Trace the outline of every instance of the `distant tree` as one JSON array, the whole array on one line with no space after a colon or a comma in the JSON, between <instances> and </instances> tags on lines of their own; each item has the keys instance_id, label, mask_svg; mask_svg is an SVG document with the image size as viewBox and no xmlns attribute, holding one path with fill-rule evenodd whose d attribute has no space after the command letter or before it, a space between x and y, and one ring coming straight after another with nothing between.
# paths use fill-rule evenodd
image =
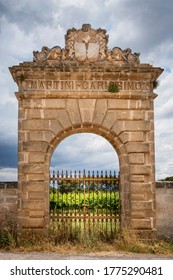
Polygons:
<instances>
[{"instance_id":1,"label":"distant tree","mask_svg":"<svg viewBox=\"0 0 173 280\"><path fill-rule=\"evenodd\" d=\"M163 181L173 181L173 176L169 176L171 177L165 177L167 178L160 180Z\"/></svg>"},{"instance_id":2,"label":"distant tree","mask_svg":"<svg viewBox=\"0 0 173 280\"><path fill-rule=\"evenodd\" d=\"M165 181L173 181L173 176L169 176L171 177L167 177L166 176Z\"/></svg>"}]
</instances>

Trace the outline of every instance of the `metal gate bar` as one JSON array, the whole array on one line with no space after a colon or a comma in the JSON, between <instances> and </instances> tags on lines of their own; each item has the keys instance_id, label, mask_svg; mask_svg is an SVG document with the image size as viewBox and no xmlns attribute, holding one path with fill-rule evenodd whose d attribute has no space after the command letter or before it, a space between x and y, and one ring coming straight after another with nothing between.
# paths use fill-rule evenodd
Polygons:
<instances>
[{"instance_id":1,"label":"metal gate bar","mask_svg":"<svg viewBox=\"0 0 173 280\"><path fill-rule=\"evenodd\" d=\"M83 232L85 234L96 234L96 232L106 236L106 238L115 237L115 234L119 226L119 213L120 209L119 204L119 176L116 175L116 172L93 172L88 171L88 174L84 169L83 174L80 170L78 173L76 171L68 173L66 170L66 173L57 171L57 173L53 172L50 176L50 226L54 234L58 234L62 231L66 237L70 235L70 238L76 238L76 234Z\"/></svg>"}]
</instances>

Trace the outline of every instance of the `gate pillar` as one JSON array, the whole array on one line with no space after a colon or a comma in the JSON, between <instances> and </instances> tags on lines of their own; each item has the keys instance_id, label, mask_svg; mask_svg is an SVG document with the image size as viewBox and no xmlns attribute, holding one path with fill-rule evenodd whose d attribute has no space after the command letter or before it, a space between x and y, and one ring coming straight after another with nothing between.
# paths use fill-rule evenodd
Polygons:
<instances>
[{"instance_id":1,"label":"gate pillar","mask_svg":"<svg viewBox=\"0 0 173 280\"><path fill-rule=\"evenodd\" d=\"M155 218L156 214L155 207L155 169L154 146L154 100L156 95L153 91L154 86L163 69L147 64L140 64L138 53L132 53L130 48L123 50L117 47L109 50L107 45L108 37L105 30L100 28L95 30L88 24L84 24L81 29L73 28L67 31L65 48L55 47L51 48L43 47L41 52L34 51L33 62L23 62L16 66L10 67L10 71L18 87L17 97L18 101L18 187L19 191L18 216L18 228L20 233L26 233L31 230L35 232L47 233L49 226L49 169L50 161L53 151L63 139L71 134L82 132L92 132L103 136L110 142L118 154L120 167L121 217L122 226L133 228L146 236L151 236L156 231Z\"/></svg>"}]
</instances>

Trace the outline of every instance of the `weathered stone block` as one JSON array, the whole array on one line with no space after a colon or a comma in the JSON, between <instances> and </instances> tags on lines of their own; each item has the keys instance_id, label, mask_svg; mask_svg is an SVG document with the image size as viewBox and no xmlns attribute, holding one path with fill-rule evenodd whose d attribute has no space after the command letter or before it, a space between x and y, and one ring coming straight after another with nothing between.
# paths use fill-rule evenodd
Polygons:
<instances>
[{"instance_id":1,"label":"weathered stone block","mask_svg":"<svg viewBox=\"0 0 173 280\"><path fill-rule=\"evenodd\" d=\"M49 129L52 133L56 135L57 134L61 131L63 130L62 126L59 122L58 120L50 120L49 123Z\"/></svg>"},{"instance_id":2,"label":"weathered stone block","mask_svg":"<svg viewBox=\"0 0 173 280\"><path fill-rule=\"evenodd\" d=\"M140 164L144 164L145 158L143 153L132 153L130 154L129 155L129 163L138 164L136 163Z\"/></svg>"},{"instance_id":3,"label":"weathered stone block","mask_svg":"<svg viewBox=\"0 0 173 280\"><path fill-rule=\"evenodd\" d=\"M152 202L150 201L132 201L131 203L131 207L132 211L135 210L139 209L140 210L152 210Z\"/></svg>"},{"instance_id":4,"label":"weathered stone block","mask_svg":"<svg viewBox=\"0 0 173 280\"><path fill-rule=\"evenodd\" d=\"M143 109L147 110L151 108L150 107L151 105L149 100L129 100L129 108L132 109Z\"/></svg>"},{"instance_id":5,"label":"weathered stone block","mask_svg":"<svg viewBox=\"0 0 173 280\"><path fill-rule=\"evenodd\" d=\"M124 144L130 141L131 133L132 132L123 132L125 131L121 132L121 135L120 133L119 137L122 141Z\"/></svg>"},{"instance_id":6,"label":"weathered stone block","mask_svg":"<svg viewBox=\"0 0 173 280\"><path fill-rule=\"evenodd\" d=\"M18 152L18 163L24 163L26 160L28 153L22 152Z\"/></svg>"},{"instance_id":7,"label":"weathered stone block","mask_svg":"<svg viewBox=\"0 0 173 280\"><path fill-rule=\"evenodd\" d=\"M78 101L75 99L67 99L66 104L66 109L70 118L72 125L75 126L81 124L81 120L79 108Z\"/></svg>"},{"instance_id":8,"label":"weathered stone block","mask_svg":"<svg viewBox=\"0 0 173 280\"><path fill-rule=\"evenodd\" d=\"M18 134L18 141L27 141L27 139L25 138L27 138L26 134L27 136L27 132L19 131Z\"/></svg>"},{"instance_id":9,"label":"weathered stone block","mask_svg":"<svg viewBox=\"0 0 173 280\"><path fill-rule=\"evenodd\" d=\"M95 110L95 106L96 100L94 99L80 99L79 102L79 106L81 117L83 123L92 123L94 111Z\"/></svg>"},{"instance_id":10,"label":"weathered stone block","mask_svg":"<svg viewBox=\"0 0 173 280\"><path fill-rule=\"evenodd\" d=\"M125 144L125 146L128 154L129 153L148 153L150 152L149 148L149 144L148 143L134 142L129 142Z\"/></svg>"},{"instance_id":11,"label":"weathered stone block","mask_svg":"<svg viewBox=\"0 0 173 280\"><path fill-rule=\"evenodd\" d=\"M33 100L29 99L23 99L22 102L21 107L18 108L25 108L23 109L31 108L31 101Z\"/></svg>"},{"instance_id":12,"label":"weathered stone block","mask_svg":"<svg viewBox=\"0 0 173 280\"><path fill-rule=\"evenodd\" d=\"M128 131L149 131L150 129L150 122L148 121L124 121L123 126L123 130Z\"/></svg>"},{"instance_id":13,"label":"weathered stone block","mask_svg":"<svg viewBox=\"0 0 173 280\"><path fill-rule=\"evenodd\" d=\"M2 197L0 197L0 204L2 204L3 206L4 202L4 198Z\"/></svg>"},{"instance_id":14,"label":"weathered stone block","mask_svg":"<svg viewBox=\"0 0 173 280\"><path fill-rule=\"evenodd\" d=\"M108 110L110 111L107 111L103 121L102 125L108 129L111 129L114 123L117 119L117 112L113 110ZM122 122L121 123L122 125Z\"/></svg>"},{"instance_id":15,"label":"weathered stone block","mask_svg":"<svg viewBox=\"0 0 173 280\"><path fill-rule=\"evenodd\" d=\"M43 218L39 218L33 217L35 218L29 218L28 220L27 227L30 228L43 228L45 225L45 220L43 216Z\"/></svg>"},{"instance_id":16,"label":"weathered stone block","mask_svg":"<svg viewBox=\"0 0 173 280\"><path fill-rule=\"evenodd\" d=\"M152 191L152 187L151 183L133 182L135 183L131 183L130 185L130 189L131 193L150 193Z\"/></svg>"},{"instance_id":17,"label":"weathered stone block","mask_svg":"<svg viewBox=\"0 0 173 280\"><path fill-rule=\"evenodd\" d=\"M44 104L44 100L42 99L34 98L36 99L31 99L31 108L40 108L38 109L43 108Z\"/></svg>"},{"instance_id":18,"label":"weathered stone block","mask_svg":"<svg viewBox=\"0 0 173 280\"><path fill-rule=\"evenodd\" d=\"M36 173L34 174L28 174L27 177L29 181L44 182L45 180L45 175L43 172L42 174L40 173L41 174Z\"/></svg>"},{"instance_id":19,"label":"weathered stone block","mask_svg":"<svg viewBox=\"0 0 173 280\"><path fill-rule=\"evenodd\" d=\"M49 142L56 136L50 131L44 131L44 141Z\"/></svg>"},{"instance_id":20,"label":"weathered stone block","mask_svg":"<svg viewBox=\"0 0 173 280\"><path fill-rule=\"evenodd\" d=\"M44 141L44 132L42 131L30 131L29 134L29 140L32 141Z\"/></svg>"},{"instance_id":21,"label":"weathered stone block","mask_svg":"<svg viewBox=\"0 0 173 280\"><path fill-rule=\"evenodd\" d=\"M143 193L131 193L131 200L134 201L144 201L146 198L145 192Z\"/></svg>"},{"instance_id":22,"label":"weathered stone block","mask_svg":"<svg viewBox=\"0 0 173 280\"><path fill-rule=\"evenodd\" d=\"M45 226L45 222L44 218L35 218L37 217L31 218L32 217L28 218L30 217L21 217L19 220L19 222L22 228L28 228L32 229L37 228L43 228ZM25 238L26 240L26 235ZM33 232L32 233L33 235Z\"/></svg>"},{"instance_id":23,"label":"weathered stone block","mask_svg":"<svg viewBox=\"0 0 173 280\"><path fill-rule=\"evenodd\" d=\"M44 107L47 108L52 108L61 109L65 109L65 99L45 99L44 103Z\"/></svg>"},{"instance_id":24,"label":"weathered stone block","mask_svg":"<svg viewBox=\"0 0 173 280\"><path fill-rule=\"evenodd\" d=\"M21 201L22 203L22 209L25 210L33 210L31 211L36 210L44 210L45 208L45 201L43 200L44 201L38 200L23 200Z\"/></svg>"},{"instance_id":25,"label":"weathered stone block","mask_svg":"<svg viewBox=\"0 0 173 280\"><path fill-rule=\"evenodd\" d=\"M143 120L144 118L144 113L143 111L135 110L137 111L133 110L117 110L117 120Z\"/></svg>"},{"instance_id":26,"label":"weathered stone block","mask_svg":"<svg viewBox=\"0 0 173 280\"><path fill-rule=\"evenodd\" d=\"M22 172L25 173L30 173L28 174L34 173L38 174L40 173L44 173L45 169L44 164L40 164L42 163L38 164L26 164L22 166Z\"/></svg>"},{"instance_id":27,"label":"weathered stone block","mask_svg":"<svg viewBox=\"0 0 173 280\"><path fill-rule=\"evenodd\" d=\"M45 142L35 142L27 141L22 143L22 147L21 150L31 152L29 151L36 152L46 152L47 148L48 148L48 144Z\"/></svg>"},{"instance_id":28,"label":"weathered stone block","mask_svg":"<svg viewBox=\"0 0 173 280\"><path fill-rule=\"evenodd\" d=\"M144 141L144 132L130 132L130 139L133 143L134 140L134 142L139 141Z\"/></svg>"},{"instance_id":29,"label":"weathered stone block","mask_svg":"<svg viewBox=\"0 0 173 280\"><path fill-rule=\"evenodd\" d=\"M146 214L147 211L139 210L135 211L134 209L133 212L131 214L132 219L141 219L148 218L148 216ZM149 216L150 218L150 215Z\"/></svg>"},{"instance_id":30,"label":"weathered stone block","mask_svg":"<svg viewBox=\"0 0 173 280\"><path fill-rule=\"evenodd\" d=\"M133 165L131 164L129 168L130 168L130 174L133 175L149 175L151 172L151 166L149 166L143 165L145 166L137 165Z\"/></svg>"},{"instance_id":31,"label":"weathered stone block","mask_svg":"<svg viewBox=\"0 0 173 280\"><path fill-rule=\"evenodd\" d=\"M47 120L39 120L35 119L37 120L24 120L22 123L22 129L25 130L49 130L49 121Z\"/></svg>"},{"instance_id":32,"label":"weathered stone block","mask_svg":"<svg viewBox=\"0 0 173 280\"><path fill-rule=\"evenodd\" d=\"M26 112L26 118L29 119L41 119L41 110L40 109L36 109L32 108L33 109L28 109Z\"/></svg>"},{"instance_id":33,"label":"weathered stone block","mask_svg":"<svg viewBox=\"0 0 173 280\"><path fill-rule=\"evenodd\" d=\"M23 192L41 192L45 193L47 188L48 188L46 183L40 182L39 182L24 181L23 180L22 185L21 187Z\"/></svg>"},{"instance_id":34,"label":"weathered stone block","mask_svg":"<svg viewBox=\"0 0 173 280\"><path fill-rule=\"evenodd\" d=\"M100 99L96 101L96 105L94 113L93 122L95 124L101 124L106 113L107 107L107 100L101 99Z\"/></svg>"},{"instance_id":35,"label":"weathered stone block","mask_svg":"<svg viewBox=\"0 0 173 280\"><path fill-rule=\"evenodd\" d=\"M58 110L57 113L58 120L63 128L66 128L64 129L71 127L72 125L72 123L71 123L68 115L66 110L60 109L62 110Z\"/></svg>"},{"instance_id":36,"label":"weathered stone block","mask_svg":"<svg viewBox=\"0 0 173 280\"><path fill-rule=\"evenodd\" d=\"M151 229L152 227L152 220L150 219L133 219L132 221L132 225L134 229Z\"/></svg>"},{"instance_id":37,"label":"weathered stone block","mask_svg":"<svg viewBox=\"0 0 173 280\"><path fill-rule=\"evenodd\" d=\"M126 99L121 100L117 99L110 99L112 100L108 100L108 109L118 109L116 110L121 109L126 109L126 111L129 107L129 101Z\"/></svg>"},{"instance_id":38,"label":"weathered stone block","mask_svg":"<svg viewBox=\"0 0 173 280\"><path fill-rule=\"evenodd\" d=\"M29 211L29 217L32 218L43 218L45 214L45 211L40 211L37 210L33 211Z\"/></svg>"},{"instance_id":39,"label":"weathered stone block","mask_svg":"<svg viewBox=\"0 0 173 280\"><path fill-rule=\"evenodd\" d=\"M45 119L51 120L52 119L57 119L57 109L55 108L51 109L46 109L40 110L41 112L41 117Z\"/></svg>"},{"instance_id":40,"label":"weathered stone block","mask_svg":"<svg viewBox=\"0 0 173 280\"><path fill-rule=\"evenodd\" d=\"M45 153L39 152L30 152L29 155L29 163L44 163L45 161Z\"/></svg>"},{"instance_id":41,"label":"weathered stone block","mask_svg":"<svg viewBox=\"0 0 173 280\"><path fill-rule=\"evenodd\" d=\"M16 197L6 197L6 203L9 204L17 204L17 200Z\"/></svg>"},{"instance_id":42,"label":"weathered stone block","mask_svg":"<svg viewBox=\"0 0 173 280\"><path fill-rule=\"evenodd\" d=\"M144 182L145 178L145 176L143 175L130 175L129 178L130 181L133 182Z\"/></svg>"},{"instance_id":43,"label":"weathered stone block","mask_svg":"<svg viewBox=\"0 0 173 280\"><path fill-rule=\"evenodd\" d=\"M123 127L123 125L124 121L115 121L111 129L111 133L112 132L117 136L124 130Z\"/></svg>"},{"instance_id":44,"label":"weathered stone block","mask_svg":"<svg viewBox=\"0 0 173 280\"><path fill-rule=\"evenodd\" d=\"M16 196L17 192L17 189L4 189L3 188L2 195L6 197L9 196Z\"/></svg>"},{"instance_id":45,"label":"weathered stone block","mask_svg":"<svg viewBox=\"0 0 173 280\"><path fill-rule=\"evenodd\" d=\"M39 192L33 191L35 192L30 191L29 194L29 199L34 200L38 200L46 198L45 197L45 192Z\"/></svg>"},{"instance_id":46,"label":"weathered stone block","mask_svg":"<svg viewBox=\"0 0 173 280\"><path fill-rule=\"evenodd\" d=\"M27 115L25 110L21 109L19 109L18 112L18 119L23 120L21 119L26 119L26 117Z\"/></svg>"}]
</instances>

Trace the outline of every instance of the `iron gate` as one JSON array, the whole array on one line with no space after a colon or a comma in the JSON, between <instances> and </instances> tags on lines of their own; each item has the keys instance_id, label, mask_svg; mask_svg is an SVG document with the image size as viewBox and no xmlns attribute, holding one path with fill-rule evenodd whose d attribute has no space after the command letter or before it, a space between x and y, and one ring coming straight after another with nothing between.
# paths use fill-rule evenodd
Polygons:
<instances>
[{"instance_id":1,"label":"iron gate","mask_svg":"<svg viewBox=\"0 0 173 280\"><path fill-rule=\"evenodd\" d=\"M86 234L105 238L107 239L114 238L117 230L119 229L120 219L119 182L119 176L116 175L116 172L92 172L88 171L86 174L85 170L82 172L70 171L70 173L66 172L58 172L56 174L54 170L50 177L50 228L53 234L58 236L56 237L60 239L71 239L80 238L81 235Z\"/></svg>"}]
</instances>

